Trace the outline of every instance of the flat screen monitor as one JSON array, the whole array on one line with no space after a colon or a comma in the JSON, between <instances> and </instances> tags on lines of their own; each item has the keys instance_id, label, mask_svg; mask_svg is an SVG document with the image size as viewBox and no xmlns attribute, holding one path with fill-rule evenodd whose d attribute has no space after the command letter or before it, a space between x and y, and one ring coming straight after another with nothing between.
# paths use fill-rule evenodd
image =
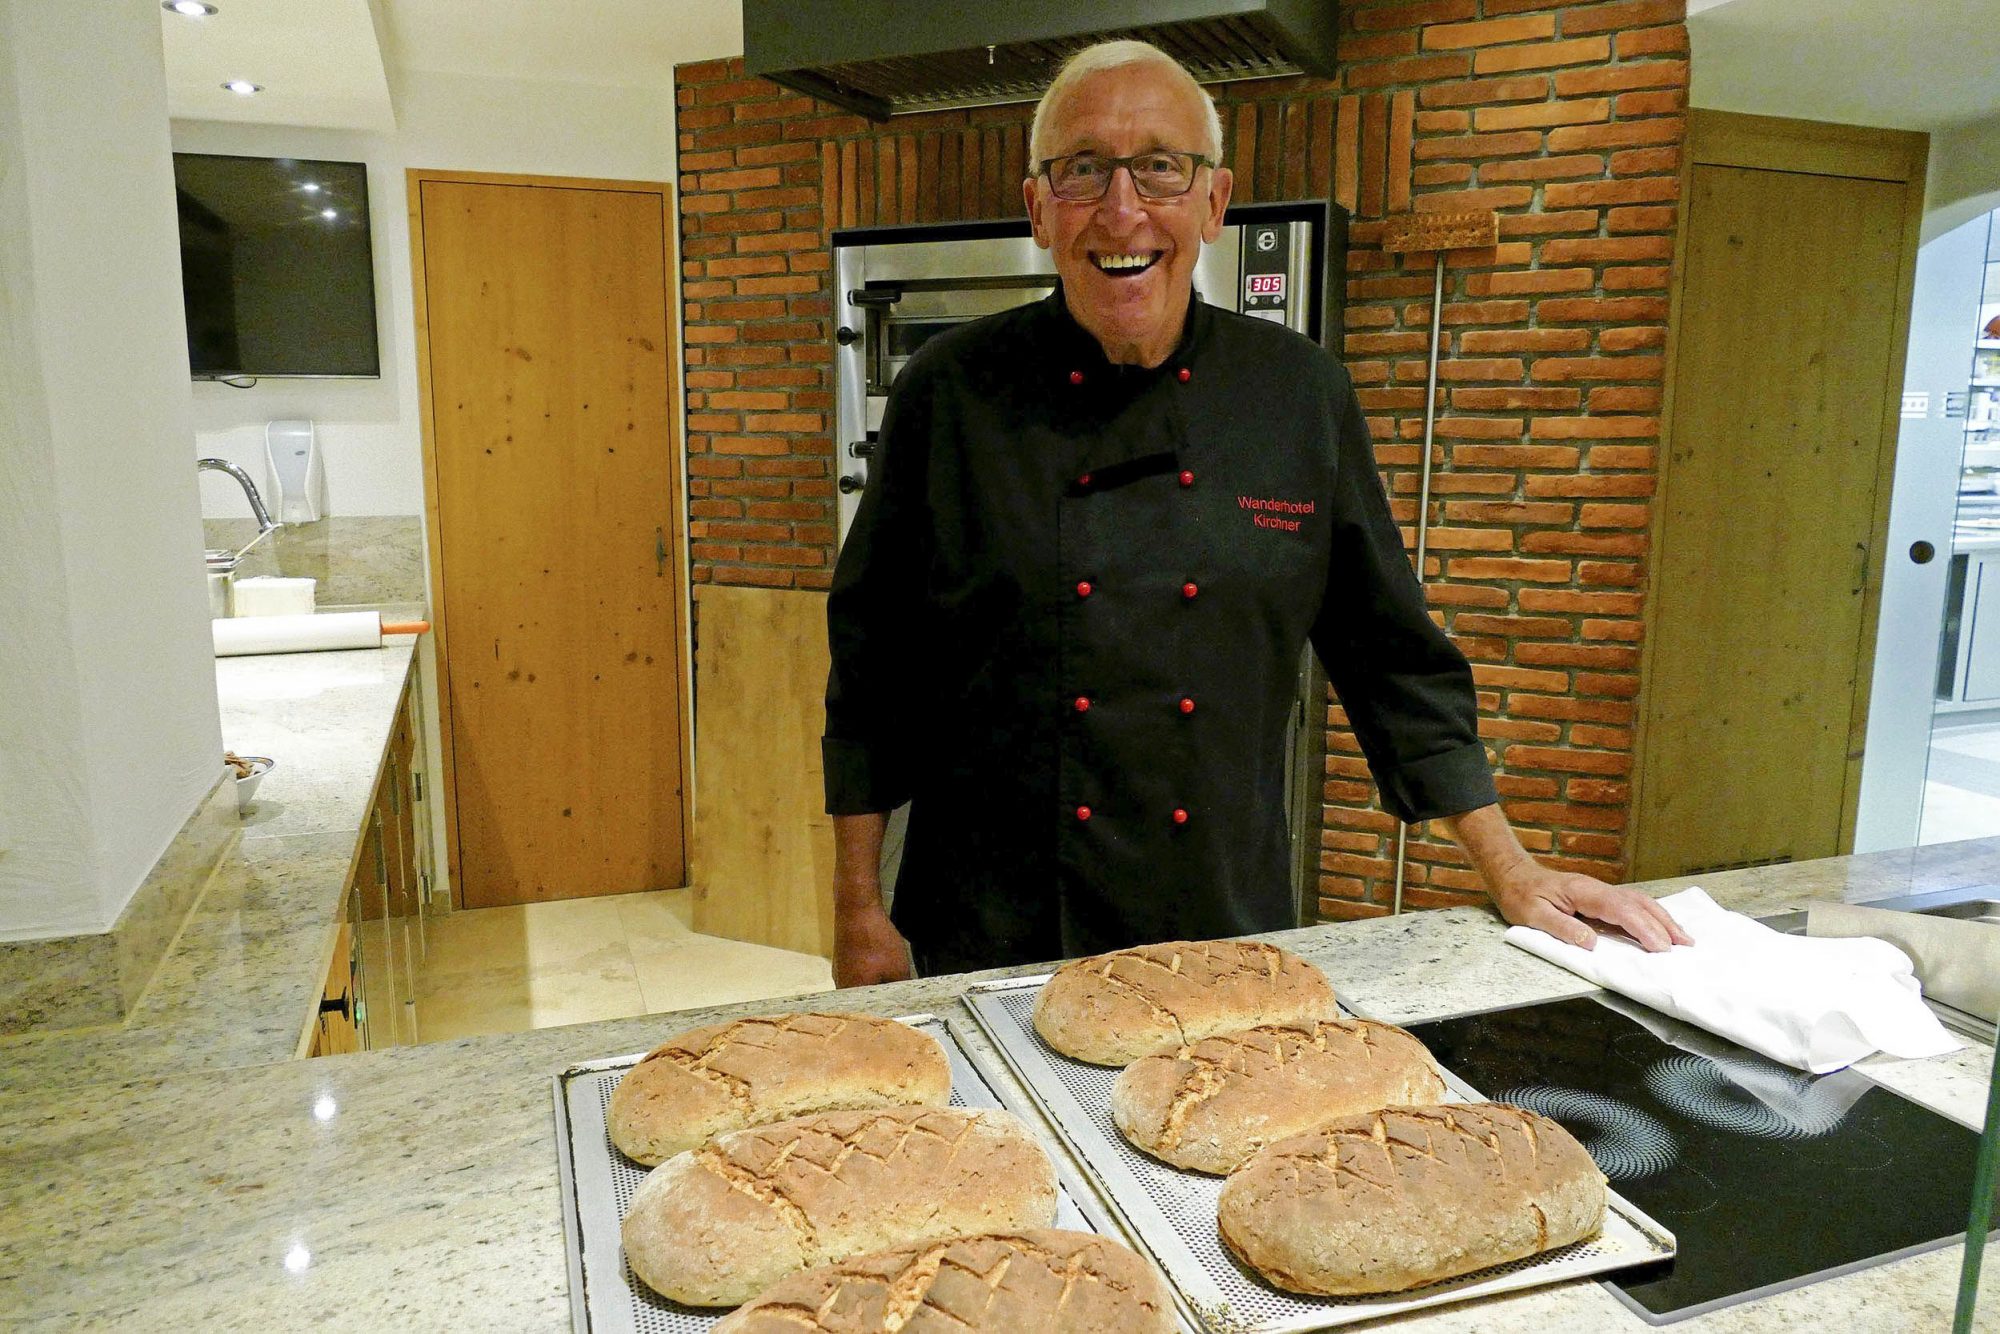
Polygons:
<instances>
[{"instance_id":1,"label":"flat screen monitor","mask_svg":"<svg viewBox=\"0 0 2000 1334\"><path fill-rule=\"evenodd\" d=\"M363 163L178 153L174 156L185 309L191 366L195 379L283 377L370 378L380 376L366 175Z\"/></svg>"}]
</instances>

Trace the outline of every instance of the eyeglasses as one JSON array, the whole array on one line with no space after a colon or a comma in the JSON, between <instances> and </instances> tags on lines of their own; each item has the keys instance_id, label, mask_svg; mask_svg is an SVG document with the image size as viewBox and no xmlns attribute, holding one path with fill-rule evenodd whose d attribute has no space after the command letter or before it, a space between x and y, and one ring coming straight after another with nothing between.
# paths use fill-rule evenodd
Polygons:
<instances>
[{"instance_id":1,"label":"eyeglasses","mask_svg":"<svg viewBox=\"0 0 2000 1334\"><path fill-rule=\"evenodd\" d=\"M1085 152L1048 159L1041 164L1040 173L1048 178L1055 197L1070 202L1092 202L1104 197L1118 168L1125 167L1139 196L1150 199L1167 199L1185 195L1192 188L1198 167L1215 165L1204 155L1175 151L1155 150L1126 158Z\"/></svg>"}]
</instances>

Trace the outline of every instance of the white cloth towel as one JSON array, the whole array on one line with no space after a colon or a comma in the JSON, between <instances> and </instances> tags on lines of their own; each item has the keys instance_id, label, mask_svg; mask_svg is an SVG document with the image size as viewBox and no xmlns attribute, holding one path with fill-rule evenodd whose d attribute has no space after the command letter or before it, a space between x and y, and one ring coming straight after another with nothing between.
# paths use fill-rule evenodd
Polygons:
<instances>
[{"instance_id":1,"label":"white cloth towel","mask_svg":"<svg viewBox=\"0 0 2000 1334\"><path fill-rule=\"evenodd\" d=\"M1535 928L1512 926L1506 940L1622 995L1729 1039L1782 1063L1817 1074L1838 1070L1879 1050L1908 1060L1940 1055L1961 1047L1921 1000L1921 987L1910 958L1894 945L1874 938L1821 939L1787 935L1718 905L1697 886L1659 900L1697 943L1653 955L1625 939L1600 935L1595 950L1580 949Z\"/></svg>"}]
</instances>

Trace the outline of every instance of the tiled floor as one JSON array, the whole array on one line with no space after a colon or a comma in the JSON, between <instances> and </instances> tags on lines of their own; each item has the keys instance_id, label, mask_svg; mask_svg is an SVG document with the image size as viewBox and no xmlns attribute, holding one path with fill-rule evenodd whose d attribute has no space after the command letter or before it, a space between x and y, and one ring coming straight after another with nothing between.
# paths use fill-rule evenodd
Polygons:
<instances>
[{"instance_id":1,"label":"tiled floor","mask_svg":"<svg viewBox=\"0 0 2000 1334\"><path fill-rule=\"evenodd\" d=\"M1942 723L1933 729L1931 754L1926 778L1920 842L1925 845L2000 834L2000 725L1946 726Z\"/></svg>"},{"instance_id":2,"label":"tiled floor","mask_svg":"<svg viewBox=\"0 0 2000 1334\"><path fill-rule=\"evenodd\" d=\"M417 983L416 1023L420 1042L516 1031L740 1001L789 997L831 990L831 968L824 958L693 933L689 890L678 890L456 912L430 921Z\"/></svg>"}]
</instances>

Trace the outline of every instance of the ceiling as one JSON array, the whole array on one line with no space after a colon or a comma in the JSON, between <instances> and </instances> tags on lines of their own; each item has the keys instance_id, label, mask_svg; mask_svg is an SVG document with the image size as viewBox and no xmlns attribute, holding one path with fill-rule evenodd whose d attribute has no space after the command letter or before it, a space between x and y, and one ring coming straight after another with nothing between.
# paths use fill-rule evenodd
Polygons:
<instances>
[{"instance_id":1,"label":"ceiling","mask_svg":"<svg viewBox=\"0 0 2000 1334\"><path fill-rule=\"evenodd\" d=\"M2000 114L2000 0L1689 0L1693 104L1707 108L1929 132Z\"/></svg>"},{"instance_id":2,"label":"ceiling","mask_svg":"<svg viewBox=\"0 0 2000 1334\"><path fill-rule=\"evenodd\" d=\"M666 86L674 64L741 52L740 0L367 0L217 0L221 13L196 21L163 12L171 113L177 117L386 130L394 128L391 89L398 75L413 70L536 81L623 86ZM1933 131L2000 114L2000 0L1689 0L1694 102L1701 107ZM254 99L227 94L218 85L238 76L266 85Z\"/></svg>"}]
</instances>

